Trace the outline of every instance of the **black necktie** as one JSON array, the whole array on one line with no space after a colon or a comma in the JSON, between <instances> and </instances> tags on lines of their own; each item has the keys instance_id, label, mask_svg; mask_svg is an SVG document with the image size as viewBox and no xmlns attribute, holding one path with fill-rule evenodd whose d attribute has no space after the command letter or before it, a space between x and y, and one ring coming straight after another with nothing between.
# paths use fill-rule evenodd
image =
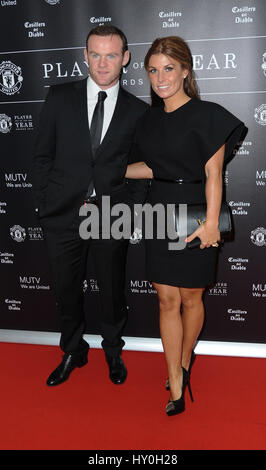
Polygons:
<instances>
[{"instance_id":1,"label":"black necktie","mask_svg":"<svg viewBox=\"0 0 266 470\"><path fill-rule=\"evenodd\" d=\"M95 159L96 152L100 144L103 125L104 113L104 101L107 96L106 92L100 91L98 94L98 100L94 110L90 128L90 134L92 150L93 157L94 161ZM91 181L88 190L86 198L87 201L91 199L93 193L94 187L93 181ZM95 198L95 196L92 197Z\"/></svg>"},{"instance_id":2,"label":"black necktie","mask_svg":"<svg viewBox=\"0 0 266 470\"><path fill-rule=\"evenodd\" d=\"M106 92L102 91L101 90L98 94L98 101L95 107L91 123L90 130L91 142L93 154L93 158L95 158L95 155L101 141L101 137L103 125L104 113L104 100L105 100L107 96Z\"/></svg>"}]
</instances>

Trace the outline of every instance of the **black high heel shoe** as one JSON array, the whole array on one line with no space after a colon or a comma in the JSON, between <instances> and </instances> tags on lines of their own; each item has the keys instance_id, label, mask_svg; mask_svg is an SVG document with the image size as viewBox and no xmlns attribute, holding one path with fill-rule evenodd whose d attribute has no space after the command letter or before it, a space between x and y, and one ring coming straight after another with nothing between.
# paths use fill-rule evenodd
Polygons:
<instances>
[{"instance_id":1,"label":"black high heel shoe","mask_svg":"<svg viewBox=\"0 0 266 470\"><path fill-rule=\"evenodd\" d=\"M188 387L192 403L194 400L192 394L190 383L190 375L192 366L196 358L196 355L193 349L191 356L191 358L188 370L187 372L185 368L184 370L188 373ZM169 392L170 388L169 383L169 379L167 377L165 387Z\"/></svg>"},{"instance_id":2,"label":"black high heel shoe","mask_svg":"<svg viewBox=\"0 0 266 470\"><path fill-rule=\"evenodd\" d=\"M188 371L182 367L183 376L182 389L181 397L179 399L175 400L169 400L169 401L166 406L166 412L168 416L171 416L182 413L185 409L185 397L184 399L186 385L188 385L190 393L191 398L192 400L192 395L190 386L189 381L189 376Z\"/></svg>"}]
</instances>

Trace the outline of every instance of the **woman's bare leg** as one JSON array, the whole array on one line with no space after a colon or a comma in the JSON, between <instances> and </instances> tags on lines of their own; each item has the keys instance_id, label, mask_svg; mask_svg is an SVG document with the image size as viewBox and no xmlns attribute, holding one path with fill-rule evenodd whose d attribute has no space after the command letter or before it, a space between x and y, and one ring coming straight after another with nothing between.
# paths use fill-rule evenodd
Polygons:
<instances>
[{"instance_id":1,"label":"woman's bare leg","mask_svg":"<svg viewBox=\"0 0 266 470\"><path fill-rule=\"evenodd\" d=\"M169 382L171 393L171 400L177 400L181 396L183 372L181 363L182 359L183 331L183 326L180 313L181 297L179 288L161 284L153 283L154 286L158 293L160 312L160 330L168 371Z\"/></svg>"},{"instance_id":2,"label":"woman's bare leg","mask_svg":"<svg viewBox=\"0 0 266 470\"><path fill-rule=\"evenodd\" d=\"M182 313L183 335L182 360L182 366L188 371L191 356L193 348L202 328L204 320L204 307L202 297L204 290L203 288L180 288L181 301L182 305Z\"/></svg>"}]
</instances>

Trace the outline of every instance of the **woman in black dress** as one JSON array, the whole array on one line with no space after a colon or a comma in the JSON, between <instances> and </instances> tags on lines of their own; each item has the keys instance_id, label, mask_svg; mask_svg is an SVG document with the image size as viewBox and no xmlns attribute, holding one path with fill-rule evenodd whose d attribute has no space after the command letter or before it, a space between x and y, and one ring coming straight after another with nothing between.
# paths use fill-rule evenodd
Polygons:
<instances>
[{"instance_id":1,"label":"woman in black dress","mask_svg":"<svg viewBox=\"0 0 266 470\"><path fill-rule=\"evenodd\" d=\"M156 204L184 204L207 203L206 221L186 240L187 244L198 237L201 242L199 247L191 249L187 246L181 250L169 251L169 238L145 240L146 252L147 278L152 282L158 293L160 312L160 330L168 371L168 379L165 387L170 389L170 399L165 409L169 416L185 411L184 392L187 384L192 398L189 380L190 370L194 357L193 348L203 325L204 317L204 307L202 297L205 287L214 282L220 236L218 221L222 197L222 178L224 161L232 152L244 129L243 123L221 106L215 103L200 100L192 67L192 56L189 48L183 39L174 36L155 40L145 58L145 67L148 73L152 89L162 101L162 106L151 107L142 118L137 129L135 151L137 162L128 166L126 177L151 179L147 200L152 206Z\"/></svg>"}]
</instances>

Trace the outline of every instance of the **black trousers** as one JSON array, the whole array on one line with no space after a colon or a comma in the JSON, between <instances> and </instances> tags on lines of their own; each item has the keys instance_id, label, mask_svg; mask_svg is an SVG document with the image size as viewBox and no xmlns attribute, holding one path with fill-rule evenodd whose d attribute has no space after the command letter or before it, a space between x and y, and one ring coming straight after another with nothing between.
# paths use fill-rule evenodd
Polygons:
<instances>
[{"instance_id":1,"label":"black trousers","mask_svg":"<svg viewBox=\"0 0 266 470\"><path fill-rule=\"evenodd\" d=\"M56 299L57 309L59 314L61 335L60 346L65 353L82 350L84 346L83 336L86 326L85 321L83 283L86 278L86 272L88 253L91 252L100 293L100 314L99 323L101 334L103 338L102 346L106 354L113 356L120 354L125 343L121 337L127 320L127 307L125 295L125 275L128 240L116 240L112 239L104 240L83 240L79 235L78 222L74 224L61 233L56 233L49 229L43 228L53 280Z\"/></svg>"}]
</instances>

